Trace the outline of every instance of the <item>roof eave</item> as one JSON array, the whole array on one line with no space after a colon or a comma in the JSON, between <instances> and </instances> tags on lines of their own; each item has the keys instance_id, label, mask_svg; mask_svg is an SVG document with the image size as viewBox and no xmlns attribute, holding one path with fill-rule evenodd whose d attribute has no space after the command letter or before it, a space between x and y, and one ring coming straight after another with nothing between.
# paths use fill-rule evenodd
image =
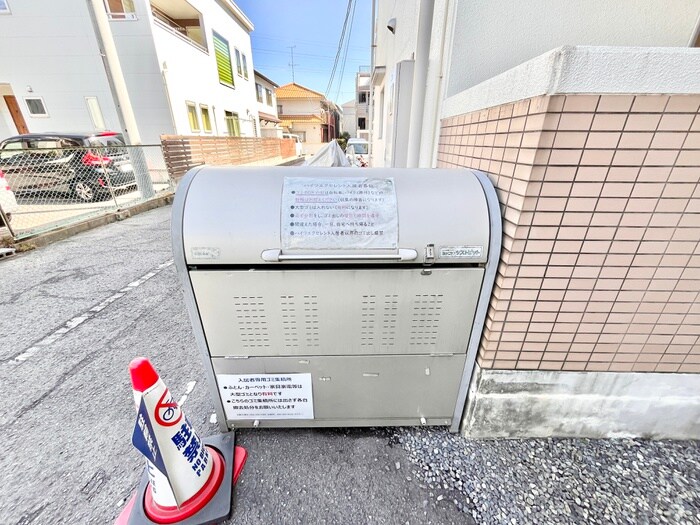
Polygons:
<instances>
[{"instance_id":1,"label":"roof eave","mask_svg":"<svg viewBox=\"0 0 700 525\"><path fill-rule=\"evenodd\" d=\"M232 13L234 17L240 21L242 25L246 28L248 32L252 32L254 30L254 26L252 22L239 7L235 4L233 0L222 0L222 4Z\"/></svg>"}]
</instances>

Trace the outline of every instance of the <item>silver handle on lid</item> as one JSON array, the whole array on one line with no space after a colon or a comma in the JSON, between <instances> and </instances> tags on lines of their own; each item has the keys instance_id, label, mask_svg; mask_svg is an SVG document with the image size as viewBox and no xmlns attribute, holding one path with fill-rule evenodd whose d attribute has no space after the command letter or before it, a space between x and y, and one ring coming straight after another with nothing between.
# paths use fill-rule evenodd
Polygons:
<instances>
[{"instance_id":1,"label":"silver handle on lid","mask_svg":"<svg viewBox=\"0 0 700 525\"><path fill-rule=\"evenodd\" d=\"M417 251L413 249L399 249L398 253L388 254L288 254L282 254L281 249L271 249L262 251L261 258L265 261L269 262L292 261L358 261L367 260L390 261L412 261L416 259L418 255Z\"/></svg>"}]
</instances>

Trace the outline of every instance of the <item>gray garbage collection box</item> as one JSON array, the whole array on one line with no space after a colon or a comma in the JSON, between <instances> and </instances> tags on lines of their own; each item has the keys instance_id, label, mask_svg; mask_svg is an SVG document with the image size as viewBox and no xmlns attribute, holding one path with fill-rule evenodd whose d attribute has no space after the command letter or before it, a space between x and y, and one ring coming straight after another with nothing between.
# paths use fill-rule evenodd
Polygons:
<instances>
[{"instance_id":1,"label":"gray garbage collection box","mask_svg":"<svg viewBox=\"0 0 700 525\"><path fill-rule=\"evenodd\" d=\"M222 429L253 426L278 427L449 425L456 431L460 421L499 258L501 238L500 210L493 186L483 173L466 170L254 167L250 168L203 167L191 170L179 185L173 208L172 232L174 253L197 343L200 347Z\"/></svg>"}]
</instances>

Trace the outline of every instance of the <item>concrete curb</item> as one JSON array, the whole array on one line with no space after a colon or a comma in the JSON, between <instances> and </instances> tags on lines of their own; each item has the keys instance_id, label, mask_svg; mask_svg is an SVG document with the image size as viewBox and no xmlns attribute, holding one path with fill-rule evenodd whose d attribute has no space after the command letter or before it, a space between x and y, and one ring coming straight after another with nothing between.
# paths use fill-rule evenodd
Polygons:
<instances>
[{"instance_id":1,"label":"concrete curb","mask_svg":"<svg viewBox=\"0 0 700 525\"><path fill-rule=\"evenodd\" d=\"M46 246L52 243L63 240L74 235L108 224L126 219L132 216L157 208L172 204L175 194L171 192L129 207L116 210L107 214L92 218L51 231L17 241L13 243L10 241L9 247L15 248L18 253Z\"/></svg>"}]
</instances>

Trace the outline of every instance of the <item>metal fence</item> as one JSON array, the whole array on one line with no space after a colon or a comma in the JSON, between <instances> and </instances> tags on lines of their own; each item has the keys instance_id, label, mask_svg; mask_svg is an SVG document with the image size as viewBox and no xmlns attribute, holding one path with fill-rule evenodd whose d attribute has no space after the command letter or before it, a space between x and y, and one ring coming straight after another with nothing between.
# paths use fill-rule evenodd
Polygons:
<instances>
[{"instance_id":1,"label":"metal fence","mask_svg":"<svg viewBox=\"0 0 700 525\"><path fill-rule=\"evenodd\" d=\"M160 145L148 146L119 146L79 148L19 148L0 151L0 229L6 229L15 240L31 236L92 217L115 211L149 199L174 189L172 181L168 174Z\"/></svg>"}]
</instances>

